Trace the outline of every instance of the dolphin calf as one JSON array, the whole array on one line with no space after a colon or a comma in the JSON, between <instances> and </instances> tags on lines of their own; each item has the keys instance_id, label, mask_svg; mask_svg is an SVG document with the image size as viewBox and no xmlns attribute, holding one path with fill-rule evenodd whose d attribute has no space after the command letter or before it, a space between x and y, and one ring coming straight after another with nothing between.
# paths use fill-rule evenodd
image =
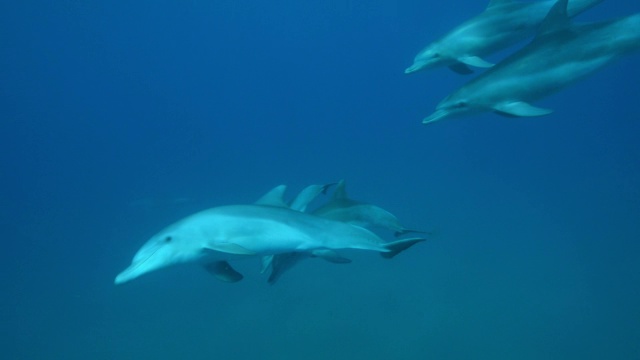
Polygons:
<instances>
[{"instance_id":1,"label":"dolphin calf","mask_svg":"<svg viewBox=\"0 0 640 360\"><path fill-rule=\"evenodd\" d=\"M296 252L306 253L331 260L336 258L335 249L360 249L380 252L383 257L391 258L417 243L426 240L421 238L405 239L387 243L367 229L282 207L254 204L222 206L202 211L187 217L167 227L149 239L136 253L131 264L114 279L116 284L128 282L144 274L179 263L198 262L203 264L207 270L223 281L233 282L241 280L242 276L229 265L228 261L238 258Z\"/></svg>"},{"instance_id":2,"label":"dolphin calf","mask_svg":"<svg viewBox=\"0 0 640 360\"><path fill-rule=\"evenodd\" d=\"M350 199L347 194L344 179L337 184L332 198L328 203L312 212L315 215L368 228L385 228L394 231L396 237L407 233L416 232L421 233L424 231L413 230L405 228L394 215L384 209L374 205Z\"/></svg>"},{"instance_id":3,"label":"dolphin calf","mask_svg":"<svg viewBox=\"0 0 640 360\"><path fill-rule=\"evenodd\" d=\"M535 34L537 28L555 2L554 0L549 0L530 2L523 2L511 0L491 0L485 11L458 26L438 40L423 48L416 56L412 65L406 69L405 73L412 73L425 69L440 66L447 66L457 73L468 74L473 71L468 66L486 68L493 66L484 57L515 44ZM568 7L568 16L574 16L600 3L603 0L571 0Z\"/></svg>"},{"instance_id":4,"label":"dolphin calf","mask_svg":"<svg viewBox=\"0 0 640 360\"><path fill-rule=\"evenodd\" d=\"M567 0L559 0L552 8L540 27L539 32L532 42L522 49L461 87L438 104L435 112L423 120L424 124L455 116L490 111L510 117L529 117L550 114L552 110L535 107L529 103L551 94L589 75L622 56L640 48L640 13L620 19L586 24L572 24L567 14Z\"/></svg>"}]
</instances>

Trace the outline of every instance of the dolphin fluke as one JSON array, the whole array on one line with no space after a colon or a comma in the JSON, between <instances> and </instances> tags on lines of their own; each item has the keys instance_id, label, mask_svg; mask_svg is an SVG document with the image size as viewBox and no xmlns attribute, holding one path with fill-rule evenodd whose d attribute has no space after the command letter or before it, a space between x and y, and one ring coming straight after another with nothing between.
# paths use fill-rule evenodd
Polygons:
<instances>
[{"instance_id":1,"label":"dolphin fluke","mask_svg":"<svg viewBox=\"0 0 640 360\"><path fill-rule=\"evenodd\" d=\"M214 275L218 279L224 282L234 283L239 281L243 279L243 275L231 267L229 263L225 261L216 261L211 263L204 265L205 270Z\"/></svg>"},{"instance_id":2,"label":"dolphin fluke","mask_svg":"<svg viewBox=\"0 0 640 360\"><path fill-rule=\"evenodd\" d=\"M423 238L411 238L407 239L399 240L385 244L384 247L389 251L380 253L383 258L389 259L394 257L403 251L409 248L418 243L427 240Z\"/></svg>"}]
</instances>

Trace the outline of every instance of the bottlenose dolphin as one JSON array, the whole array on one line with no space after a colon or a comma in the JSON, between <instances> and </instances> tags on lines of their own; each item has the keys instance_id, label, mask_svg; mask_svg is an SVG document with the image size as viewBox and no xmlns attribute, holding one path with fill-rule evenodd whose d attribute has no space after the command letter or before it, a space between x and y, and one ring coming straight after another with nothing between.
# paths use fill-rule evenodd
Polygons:
<instances>
[{"instance_id":1,"label":"bottlenose dolphin","mask_svg":"<svg viewBox=\"0 0 640 360\"><path fill-rule=\"evenodd\" d=\"M374 205L350 199L347 194L344 179L337 184L332 198L328 203L312 212L315 215L368 228L384 228L389 229L395 232L395 236L400 236L412 232L417 232L422 233L422 231L413 230L405 228L394 215L384 209Z\"/></svg>"},{"instance_id":2,"label":"bottlenose dolphin","mask_svg":"<svg viewBox=\"0 0 640 360\"><path fill-rule=\"evenodd\" d=\"M324 250L324 252L307 253L303 252L291 252L267 255L262 257L262 264L261 273L270 272L267 282L272 285L281 277L283 273L295 266L301 260L311 257L317 257L320 253L322 258L330 262L340 264L351 263L350 259L342 257L337 252ZM337 183L331 183L319 185L315 184L305 187L291 202L287 203L284 199L284 194L286 190L286 185L277 186L259 199L255 204L282 207L288 207L293 210L304 212L309 204L321 194L326 194L327 189Z\"/></svg>"},{"instance_id":3,"label":"bottlenose dolphin","mask_svg":"<svg viewBox=\"0 0 640 360\"><path fill-rule=\"evenodd\" d=\"M529 117L549 114L553 110L534 107L530 102L551 94L583 78L633 50L640 48L640 13L620 19L586 24L571 24L566 10L567 0L559 0L550 11L541 26L538 34L530 44L469 82L440 102L435 112L423 120L425 124L453 116L489 111L511 117Z\"/></svg>"},{"instance_id":4,"label":"bottlenose dolphin","mask_svg":"<svg viewBox=\"0 0 640 360\"><path fill-rule=\"evenodd\" d=\"M115 279L116 284L127 282L149 272L179 263L200 262L219 279L231 282L239 281L243 277L229 265L228 261L240 257L261 256L284 253L302 252L321 257L334 258L336 249L360 249L380 252L383 257L390 258L425 239L419 238L405 239L387 243L369 230L345 223L324 218L283 207L253 204L222 206L202 211L187 217L169 226L152 237L141 247L135 255L130 266L120 273Z\"/></svg>"},{"instance_id":5,"label":"bottlenose dolphin","mask_svg":"<svg viewBox=\"0 0 640 360\"><path fill-rule=\"evenodd\" d=\"M483 59L484 57L515 44L533 35L555 1L551 0L528 2L524 2L509 0L491 0L485 11L458 26L438 40L428 45L416 55L413 65L406 69L404 73L412 73L420 70L442 66L449 66L453 71L463 74L468 74L473 71L468 66L484 68L490 68L493 64ZM574 16L601 2L603 0L571 0L568 9L569 16Z\"/></svg>"}]
</instances>

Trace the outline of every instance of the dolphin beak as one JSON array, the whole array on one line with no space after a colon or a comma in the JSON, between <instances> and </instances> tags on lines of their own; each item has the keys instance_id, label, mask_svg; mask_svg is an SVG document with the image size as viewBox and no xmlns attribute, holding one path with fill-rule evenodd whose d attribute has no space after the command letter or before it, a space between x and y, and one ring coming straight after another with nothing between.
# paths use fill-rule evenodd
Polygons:
<instances>
[{"instance_id":1,"label":"dolphin beak","mask_svg":"<svg viewBox=\"0 0 640 360\"><path fill-rule=\"evenodd\" d=\"M428 124L445 118L450 116L450 111L443 109L439 109L429 116L423 119L422 123L424 124Z\"/></svg>"},{"instance_id":2,"label":"dolphin beak","mask_svg":"<svg viewBox=\"0 0 640 360\"><path fill-rule=\"evenodd\" d=\"M404 73L407 74L413 73L419 71L426 65L421 62L415 62L414 64L409 67L405 69Z\"/></svg>"},{"instance_id":3,"label":"dolphin beak","mask_svg":"<svg viewBox=\"0 0 640 360\"><path fill-rule=\"evenodd\" d=\"M116 285L124 283L129 281L132 280L142 274L140 274L140 273L135 270L139 267L133 264L127 268L119 274L116 277L114 282Z\"/></svg>"}]
</instances>

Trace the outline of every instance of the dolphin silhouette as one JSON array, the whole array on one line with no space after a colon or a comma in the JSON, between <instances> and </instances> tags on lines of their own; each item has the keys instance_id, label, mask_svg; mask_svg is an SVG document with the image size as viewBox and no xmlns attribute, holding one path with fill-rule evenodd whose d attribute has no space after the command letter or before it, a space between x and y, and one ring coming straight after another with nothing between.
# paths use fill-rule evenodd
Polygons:
<instances>
[{"instance_id":1,"label":"dolphin silhouette","mask_svg":"<svg viewBox=\"0 0 640 360\"><path fill-rule=\"evenodd\" d=\"M640 48L640 13L620 19L586 24L572 24L567 14L567 0L558 0L541 25L539 32L532 42L522 49L461 87L438 104L435 112L423 120L424 124L455 116L490 111L509 117L529 117L549 114L553 110L534 107L530 102L551 94L589 75L622 56Z\"/></svg>"},{"instance_id":2,"label":"dolphin silhouette","mask_svg":"<svg viewBox=\"0 0 640 360\"><path fill-rule=\"evenodd\" d=\"M330 219L341 221L364 227L369 229L374 228L385 228L394 231L396 237L413 232L423 233L423 231L414 230L406 228L400 223L396 216L379 206L350 199L347 195L345 181L341 180L337 185L332 198L328 203L312 212L315 215Z\"/></svg>"},{"instance_id":3,"label":"dolphin silhouette","mask_svg":"<svg viewBox=\"0 0 640 360\"><path fill-rule=\"evenodd\" d=\"M150 272L179 263L202 262L207 270L223 281L234 282L242 279L242 275L233 269L227 261L240 257L263 256L282 253L301 252L331 259L337 249L358 249L376 251L386 258L391 258L417 243L426 240L421 238L405 239L387 243L367 229L282 207L257 204L222 206L202 211L187 217L169 226L152 237L141 247L135 255L130 266L120 273L115 279L116 284L124 283Z\"/></svg>"},{"instance_id":4,"label":"dolphin silhouette","mask_svg":"<svg viewBox=\"0 0 640 360\"><path fill-rule=\"evenodd\" d=\"M484 57L515 44L535 34L537 28L555 2L554 0L536 1L523 2L510 0L492 0L483 12L459 25L441 38L422 49L415 57L413 64L405 70L406 74L440 66L448 66L452 70L461 74L468 74L474 72L468 67L490 68L493 64L485 60ZM574 16L600 3L603 0L573 0L569 2L568 12L569 16Z\"/></svg>"}]
</instances>

